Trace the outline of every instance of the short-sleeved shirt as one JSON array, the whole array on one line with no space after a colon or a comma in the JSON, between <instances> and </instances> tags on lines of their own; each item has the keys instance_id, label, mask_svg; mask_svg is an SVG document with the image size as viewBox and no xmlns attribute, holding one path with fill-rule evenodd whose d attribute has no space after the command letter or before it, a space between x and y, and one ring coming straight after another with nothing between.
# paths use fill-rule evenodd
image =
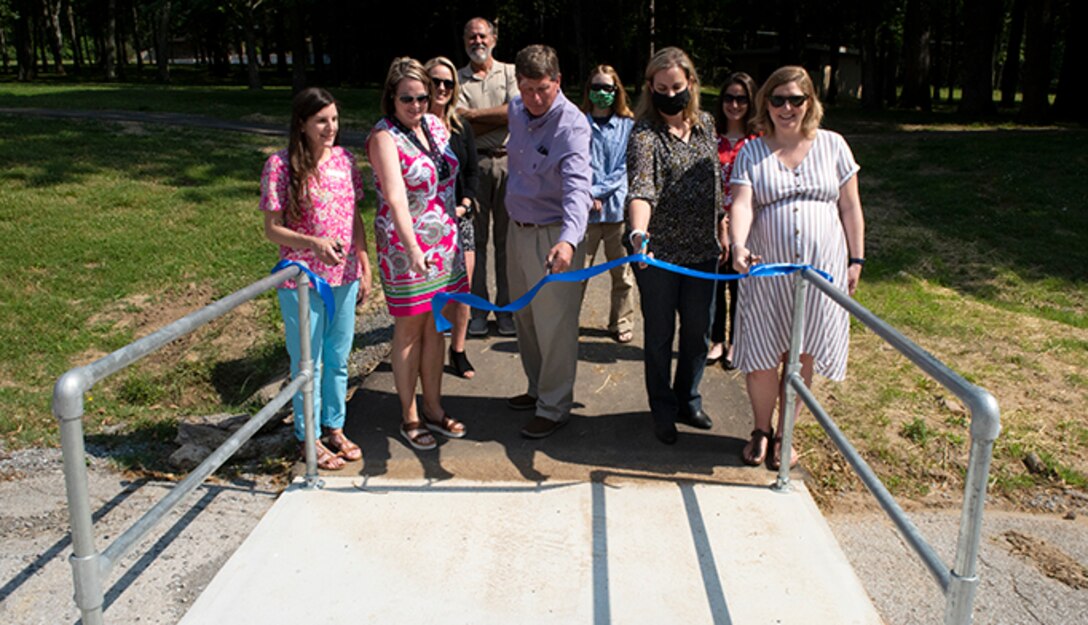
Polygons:
<instances>
[{"instance_id":1,"label":"short-sleeved shirt","mask_svg":"<svg viewBox=\"0 0 1088 625\"><path fill-rule=\"evenodd\" d=\"M507 104L519 93L514 65L493 60L490 68L484 77L480 78L474 74L471 64L458 70L458 79L461 88L458 107L473 109L484 109ZM508 129L504 127L476 136L477 150L487 150L499 147L505 144L508 136Z\"/></svg>"},{"instance_id":2,"label":"short-sleeved shirt","mask_svg":"<svg viewBox=\"0 0 1088 625\"><path fill-rule=\"evenodd\" d=\"M285 218L285 225L292 230L310 236L328 238L339 242L346 253L345 261L332 267L321 263L312 249L296 249L286 246L279 247L281 259L305 262L314 273L326 280L330 286L340 286L359 279L359 264L353 244L356 206L363 199L363 183L353 155L342 147L333 147L329 158L318 166L317 175L309 181L307 198L300 202L300 218L297 224ZM261 180L261 196L259 207L262 211L275 212L286 211L289 205L290 179L288 151L284 149L269 157L264 167ZM294 288L294 281L284 281L283 288Z\"/></svg>"},{"instance_id":3,"label":"short-sleeved shirt","mask_svg":"<svg viewBox=\"0 0 1088 625\"><path fill-rule=\"evenodd\" d=\"M648 230L650 236L649 249L658 260L685 265L701 263L716 258L721 253L716 227L722 214L722 183L717 148L717 137L712 117L704 111L693 126L687 143L670 133L667 124L661 121L641 120L636 123L629 139L627 152L628 200L641 199L650 204L651 212Z\"/></svg>"}]
</instances>

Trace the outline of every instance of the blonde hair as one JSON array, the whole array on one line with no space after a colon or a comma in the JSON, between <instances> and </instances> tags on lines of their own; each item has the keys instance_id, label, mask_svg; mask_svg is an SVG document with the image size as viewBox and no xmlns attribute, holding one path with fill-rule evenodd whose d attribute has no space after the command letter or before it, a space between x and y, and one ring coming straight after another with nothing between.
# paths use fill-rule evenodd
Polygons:
<instances>
[{"instance_id":1,"label":"blonde hair","mask_svg":"<svg viewBox=\"0 0 1088 625\"><path fill-rule=\"evenodd\" d=\"M689 123L694 125L698 123L700 112L700 80L691 59L684 51L677 47L667 47L661 49L649 60L645 72L645 83L635 111L636 117L640 120L646 120L664 122L663 118L654 105L652 100L653 88L653 78L658 72L678 66L685 74L691 95L688 104L682 112L683 118Z\"/></svg>"},{"instance_id":2,"label":"blonde hair","mask_svg":"<svg viewBox=\"0 0 1088 625\"><path fill-rule=\"evenodd\" d=\"M418 60L410 57L398 57L392 61L385 80L381 102L381 109L383 114L390 117L395 115L394 99L397 87L402 80L409 79L420 81L427 90L429 97L434 98L433 84L423 66Z\"/></svg>"},{"instance_id":3,"label":"blonde hair","mask_svg":"<svg viewBox=\"0 0 1088 625\"><path fill-rule=\"evenodd\" d=\"M808 106L804 117L801 123L801 130L806 138L813 138L821 123L824 112L822 105L818 99L814 85L808 73L802 66L784 66L772 73L763 84L756 96L757 110L753 120L757 129L769 135L774 136L774 126L769 114L769 100L775 89L785 84L796 83L801 90L808 98Z\"/></svg>"},{"instance_id":4,"label":"blonde hair","mask_svg":"<svg viewBox=\"0 0 1088 625\"><path fill-rule=\"evenodd\" d=\"M459 100L460 92L460 87L457 69L452 61L446 57L440 56L431 59L426 62L423 67L428 76L431 69L438 66L442 66L446 68L450 71L454 85L452 90L450 99L440 117L446 126L455 132L460 133L462 130L462 121L460 116L456 112L456 104Z\"/></svg>"},{"instance_id":5,"label":"blonde hair","mask_svg":"<svg viewBox=\"0 0 1088 625\"><path fill-rule=\"evenodd\" d=\"M633 117L633 113L629 107L627 99L627 95L620 78L616 70L612 66L604 64L600 64L590 70L583 92L583 97L581 107L582 111L589 113L592 109L592 104L589 98L589 91L594 77L598 75L606 75L612 78L616 89L616 97L612 107L614 114L623 117Z\"/></svg>"}]
</instances>

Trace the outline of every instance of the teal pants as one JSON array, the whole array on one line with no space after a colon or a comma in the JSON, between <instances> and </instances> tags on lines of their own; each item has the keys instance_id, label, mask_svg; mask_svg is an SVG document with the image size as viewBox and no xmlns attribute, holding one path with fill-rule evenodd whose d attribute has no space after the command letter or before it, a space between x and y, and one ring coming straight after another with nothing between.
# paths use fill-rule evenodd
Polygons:
<instances>
[{"instance_id":1,"label":"teal pants","mask_svg":"<svg viewBox=\"0 0 1088 625\"><path fill-rule=\"evenodd\" d=\"M329 429L342 428L345 420L348 371L348 359L353 344L355 325L355 303L360 282L353 282L332 288L336 307L334 316L328 315L321 297L311 288L309 299L309 333L311 344L311 354L314 364L314 404L315 438L320 437L320 429L315 428L317 424ZM281 288L278 292L281 312L285 324L286 340L292 378L298 374L300 357L298 305L297 290ZM304 440L305 434L302 391L293 397L294 429L296 438L300 441Z\"/></svg>"}]
</instances>

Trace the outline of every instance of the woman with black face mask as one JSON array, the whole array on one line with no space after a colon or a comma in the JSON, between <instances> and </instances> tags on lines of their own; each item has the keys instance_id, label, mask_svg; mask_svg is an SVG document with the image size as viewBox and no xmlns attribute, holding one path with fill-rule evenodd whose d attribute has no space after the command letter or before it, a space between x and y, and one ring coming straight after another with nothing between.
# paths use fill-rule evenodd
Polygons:
<instances>
[{"instance_id":1,"label":"woman with black face mask","mask_svg":"<svg viewBox=\"0 0 1088 625\"><path fill-rule=\"evenodd\" d=\"M713 273L727 237L722 218L722 188L714 119L699 108L699 78L689 57L679 48L667 47L655 54L646 66L644 89L636 110L637 121L628 143L628 181L629 241L635 253L641 251L657 259L696 270ZM677 441L676 422L710 430L713 422L703 410L699 386L705 368L714 282L679 275L647 265L635 270L644 321L645 380L656 438L668 445ZM677 315L680 321L678 358L674 377L671 362Z\"/></svg>"}]
</instances>

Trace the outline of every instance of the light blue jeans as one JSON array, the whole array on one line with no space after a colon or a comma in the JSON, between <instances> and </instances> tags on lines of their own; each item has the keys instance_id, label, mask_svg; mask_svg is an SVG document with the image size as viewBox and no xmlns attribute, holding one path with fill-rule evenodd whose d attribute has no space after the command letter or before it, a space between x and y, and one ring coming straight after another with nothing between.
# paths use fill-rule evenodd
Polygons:
<instances>
[{"instance_id":1,"label":"light blue jeans","mask_svg":"<svg viewBox=\"0 0 1088 625\"><path fill-rule=\"evenodd\" d=\"M355 306L359 282L353 282L332 288L336 307L335 313L331 318L327 313L321 297L312 288L309 295L311 355L314 363L314 404L315 438L321 436L317 424L330 429L342 428L345 420L348 371L348 359L353 343L355 324ZM300 356L298 306L298 295L295 289L279 288L278 293L281 312L285 324L286 340L292 378L298 373ZM300 441L304 440L305 434L302 391L293 397L294 429L296 438Z\"/></svg>"}]
</instances>

